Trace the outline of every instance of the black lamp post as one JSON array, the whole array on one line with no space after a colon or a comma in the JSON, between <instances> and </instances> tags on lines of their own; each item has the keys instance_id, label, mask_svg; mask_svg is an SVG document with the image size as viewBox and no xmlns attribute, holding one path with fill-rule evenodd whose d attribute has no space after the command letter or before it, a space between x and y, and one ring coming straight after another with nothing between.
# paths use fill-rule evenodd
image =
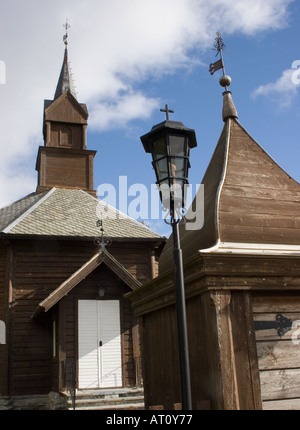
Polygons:
<instances>
[{"instance_id":1,"label":"black lamp post","mask_svg":"<svg viewBox=\"0 0 300 430\"><path fill-rule=\"evenodd\" d=\"M163 208L169 211L170 217L170 222L172 226L174 250L173 249L175 272L175 282L176 304L180 371L182 402L182 410L192 410L190 375L187 332L185 298L182 253L180 246L179 225L178 225L185 206L185 187L188 183L189 157L190 149L197 146L195 131L187 128L181 122L169 121L169 111L167 104L161 111L166 112L166 121L154 126L150 132L141 138L145 151L152 154L154 168Z\"/></svg>"}]
</instances>

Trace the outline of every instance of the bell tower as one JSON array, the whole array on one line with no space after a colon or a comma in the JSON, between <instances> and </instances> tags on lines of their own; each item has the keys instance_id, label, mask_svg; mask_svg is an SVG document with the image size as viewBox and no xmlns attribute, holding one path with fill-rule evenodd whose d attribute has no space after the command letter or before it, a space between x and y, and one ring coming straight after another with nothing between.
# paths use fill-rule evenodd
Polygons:
<instances>
[{"instance_id":1,"label":"bell tower","mask_svg":"<svg viewBox=\"0 0 300 430\"><path fill-rule=\"evenodd\" d=\"M50 189L54 187L61 188L65 188L82 189L96 196L94 189L93 168L94 157L97 151L87 150L86 138L88 119L88 113L86 105L78 102L68 59L68 36L67 31L64 37L65 48L63 62L57 86L53 100L44 100L44 107L43 131L44 141L44 146L40 146L38 152L36 166L38 173L38 179L37 192L42 192ZM68 29L68 24L66 24L66 30Z\"/></svg>"}]
</instances>

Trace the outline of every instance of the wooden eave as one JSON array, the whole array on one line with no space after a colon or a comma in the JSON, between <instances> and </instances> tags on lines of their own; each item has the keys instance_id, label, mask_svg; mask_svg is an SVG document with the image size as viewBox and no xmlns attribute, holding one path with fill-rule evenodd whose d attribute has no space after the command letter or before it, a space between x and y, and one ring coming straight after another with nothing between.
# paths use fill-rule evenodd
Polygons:
<instances>
[{"instance_id":1,"label":"wooden eave","mask_svg":"<svg viewBox=\"0 0 300 430\"><path fill-rule=\"evenodd\" d=\"M38 305L31 318L35 318L42 312L46 312L50 309L91 273L99 266L103 263L109 268L127 285L133 290L143 285L129 273L124 266L117 261L109 252L100 250L91 259L75 272L65 281Z\"/></svg>"},{"instance_id":2,"label":"wooden eave","mask_svg":"<svg viewBox=\"0 0 300 430\"><path fill-rule=\"evenodd\" d=\"M30 234L10 233L6 233L0 232L0 238L10 240L48 240L59 241L57 240L66 241L90 241L94 243L95 239L95 236L78 236L74 235L70 236L52 235L40 234ZM113 241L119 243L141 243L150 244L158 247L159 252L164 245L166 240L165 236L160 239L156 237L151 238L133 237L113 237Z\"/></svg>"},{"instance_id":3,"label":"wooden eave","mask_svg":"<svg viewBox=\"0 0 300 430\"><path fill-rule=\"evenodd\" d=\"M300 292L300 253L293 255L237 254L213 252L209 253L198 252L184 263L184 273L185 295L187 300L210 291L250 291L254 293L271 293L292 295L295 291ZM137 289L124 295L131 301L135 313L138 317L170 305L174 305L176 301L174 283L174 270L168 270L151 281L144 284Z\"/></svg>"}]
</instances>

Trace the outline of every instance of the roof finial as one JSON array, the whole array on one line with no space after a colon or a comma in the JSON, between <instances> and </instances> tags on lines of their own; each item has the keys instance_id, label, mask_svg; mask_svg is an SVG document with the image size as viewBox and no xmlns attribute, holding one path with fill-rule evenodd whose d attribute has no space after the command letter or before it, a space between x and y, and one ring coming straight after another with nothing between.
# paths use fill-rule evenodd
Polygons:
<instances>
[{"instance_id":1,"label":"roof finial","mask_svg":"<svg viewBox=\"0 0 300 430\"><path fill-rule=\"evenodd\" d=\"M214 63L210 64L209 70L212 76L216 70L222 69L223 74L219 80L220 85L225 88L225 92L223 94L223 113L222 113L224 122L229 118L237 118L238 116L231 96L231 92L227 90L231 83L231 76L226 75L224 63L223 58L223 52L226 47L220 33L218 32L216 33L217 37L215 39L214 48L217 52L216 55L220 54L220 60Z\"/></svg>"},{"instance_id":2,"label":"roof finial","mask_svg":"<svg viewBox=\"0 0 300 430\"><path fill-rule=\"evenodd\" d=\"M66 30L66 32L64 36L63 37L64 44L67 46L68 44L68 30L70 27L69 22L68 24L68 19L66 19L66 23L64 24L63 25L63 26Z\"/></svg>"},{"instance_id":3,"label":"roof finial","mask_svg":"<svg viewBox=\"0 0 300 430\"><path fill-rule=\"evenodd\" d=\"M216 33L217 37L215 39L214 48L217 52L216 56L217 55L220 54L220 60L214 63L210 64L210 66L209 70L212 76L216 70L222 69L223 73L219 81L221 86L225 87L225 91L228 91L228 87L231 83L231 78L227 75L226 75L223 57L223 52L226 47L224 43L223 39L220 33L218 32Z\"/></svg>"}]
</instances>

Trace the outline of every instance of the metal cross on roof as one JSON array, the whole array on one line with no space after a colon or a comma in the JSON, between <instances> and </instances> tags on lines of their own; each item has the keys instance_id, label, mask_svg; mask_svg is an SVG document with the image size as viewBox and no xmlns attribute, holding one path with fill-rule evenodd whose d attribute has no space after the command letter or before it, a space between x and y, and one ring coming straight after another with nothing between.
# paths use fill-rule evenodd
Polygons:
<instances>
[{"instance_id":1,"label":"metal cross on roof","mask_svg":"<svg viewBox=\"0 0 300 430\"><path fill-rule=\"evenodd\" d=\"M103 224L102 220L97 220L96 224L99 228L100 226L101 235L100 237L96 237L94 240L94 243L99 246L100 246L101 250L104 251L106 250L106 246L110 245L112 243L112 239L109 237L104 236L104 231Z\"/></svg>"},{"instance_id":2,"label":"metal cross on roof","mask_svg":"<svg viewBox=\"0 0 300 430\"><path fill-rule=\"evenodd\" d=\"M174 113L174 110L170 110L167 104L165 105L165 109L160 109L161 112L165 112L166 114L166 120L169 120L169 113Z\"/></svg>"}]
</instances>

